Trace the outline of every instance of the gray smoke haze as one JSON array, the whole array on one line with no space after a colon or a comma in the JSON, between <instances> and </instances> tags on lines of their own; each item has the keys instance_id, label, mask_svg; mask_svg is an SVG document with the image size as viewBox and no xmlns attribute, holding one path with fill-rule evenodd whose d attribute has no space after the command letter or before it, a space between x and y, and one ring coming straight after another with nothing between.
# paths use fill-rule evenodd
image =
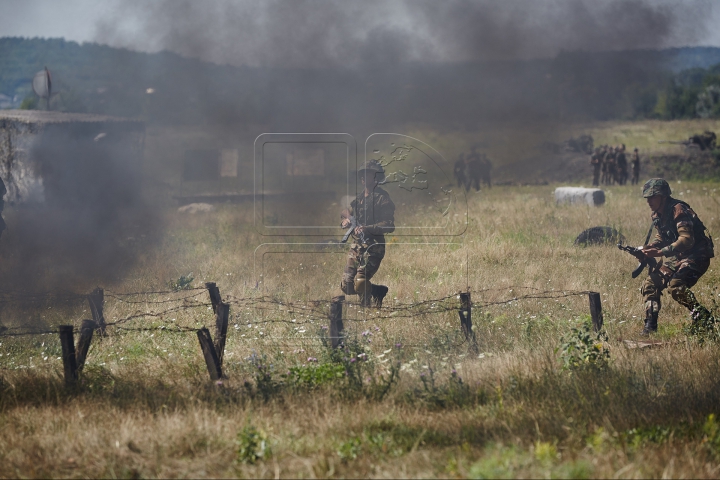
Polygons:
<instances>
[{"instance_id":1,"label":"gray smoke haze","mask_svg":"<svg viewBox=\"0 0 720 480\"><path fill-rule=\"evenodd\" d=\"M96 41L143 50L167 50L221 64L302 68L391 66L399 62L463 62L551 57L563 50L584 50L593 51L660 48L696 44L706 39L716 6L707 1L693 0L683 2L626 0L583 1L575 0L523 1L398 1L332 2L315 0L273 1L217 1L165 0L151 2L125 1L97 25Z\"/></svg>"},{"instance_id":2,"label":"gray smoke haze","mask_svg":"<svg viewBox=\"0 0 720 480\"><path fill-rule=\"evenodd\" d=\"M109 129L107 124L100 127L107 135L97 143L93 139L97 126L92 125L81 130L61 126L47 127L32 144L29 155L35 172L43 179L44 203L19 203L5 213L9 227L3 235L0 250L3 260L0 270L0 289L6 290L86 292L98 285L109 287L122 280L137 262L141 250L151 249L156 235L162 230L154 208L144 199L137 156L129 136Z\"/></svg>"}]
</instances>

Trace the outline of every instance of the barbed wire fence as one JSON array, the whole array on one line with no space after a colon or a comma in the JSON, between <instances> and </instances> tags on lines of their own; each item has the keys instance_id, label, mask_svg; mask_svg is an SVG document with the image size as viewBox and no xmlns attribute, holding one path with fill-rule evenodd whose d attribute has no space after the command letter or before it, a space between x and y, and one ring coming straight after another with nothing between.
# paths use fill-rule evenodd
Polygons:
<instances>
[{"instance_id":1,"label":"barbed wire fence","mask_svg":"<svg viewBox=\"0 0 720 480\"><path fill-rule=\"evenodd\" d=\"M126 332L196 333L211 380L216 381L223 379L223 362L231 308L252 308L263 313L283 311L293 320L278 318L265 318L253 321L255 325L281 323L303 326L317 321L328 322L328 337L331 348L342 347L344 338L343 309L355 309L367 311L366 307L358 303L347 301L343 295L328 300L308 300L300 302L285 301L273 296L236 297L228 294L224 300L215 282L207 282L204 287L174 290L114 293L97 287L90 294L54 293L0 292L0 304L33 303L49 302L70 305L88 302L92 318L83 320L79 328L69 325L60 325L55 328L3 327L0 337L13 337L59 335L61 346L65 382L69 386L76 384L83 368L94 334L104 337ZM555 299L586 295L589 299L590 314L594 329L599 332L603 325L602 307L599 293L590 291L566 291L542 290L531 287L506 287L475 291L476 295L497 291L530 289L530 292L503 300L473 303L470 291L458 292L438 298L405 303L398 302L371 310L370 318L376 321L404 319L458 311L460 329L471 352L477 353L477 339L473 330L472 315L473 307L485 307L509 304L523 300ZM215 321L214 340L207 326L197 327L182 326L165 319L172 314L202 307L212 309ZM121 318L107 322L104 313L107 298L128 305L144 305L144 310L137 310ZM133 320L163 320L162 325L144 326L128 326ZM167 297L156 301L145 298L152 295ZM366 321L367 317L361 320L345 317L345 322ZM209 294L209 302L199 298ZM158 308L148 309L149 305ZM77 342L73 339L79 334Z\"/></svg>"}]
</instances>

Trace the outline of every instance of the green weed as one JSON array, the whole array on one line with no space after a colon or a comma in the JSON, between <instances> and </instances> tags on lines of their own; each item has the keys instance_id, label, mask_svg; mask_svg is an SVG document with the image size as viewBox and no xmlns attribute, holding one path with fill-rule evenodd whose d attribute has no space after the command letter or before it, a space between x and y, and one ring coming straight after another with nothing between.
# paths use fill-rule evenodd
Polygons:
<instances>
[{"instance_id":1,"label":"green weed","mask_svg":"<svg viewBox=\"0 0 720 480\"><path fill-rule=\"evenodd\" d=\"M272 453L267 436L264 432L251 425L247 425L238 433L236 441L237 445L237 459L239 462L253 464L260 460L264 460L270 457Z\"/></svg>"},{"instance_id":2,"label":"green weed","mask_svg":"<svg viewBox=\"0 0 720 480\"><path fill-rule=\"evenodd\" d=\"M596 332L592 331L593 327L589 322L585 322L579 327L573 327L570 334L562 337L560 346L556 349L556 353L560 352L560 357L563 370L575 370L583 368L602 368L606 366L610 358L610 353L608 348L603 343L608 341L607 335L604 331Z\"/></svg>"}]
</instances>

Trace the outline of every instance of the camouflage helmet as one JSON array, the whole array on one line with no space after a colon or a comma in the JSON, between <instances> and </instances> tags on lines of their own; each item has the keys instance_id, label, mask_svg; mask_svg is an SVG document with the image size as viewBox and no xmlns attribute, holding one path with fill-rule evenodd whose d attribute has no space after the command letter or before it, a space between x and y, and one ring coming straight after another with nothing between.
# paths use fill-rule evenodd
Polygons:
<instances>
[{"instance_id":1,"label":"camouflage helmet","mask_svg":"<svg viewBox=\"0 0 720 480\"><path fill-rule=\"evenodd\" d=\"M670 186L667 181L661 178L654 178L649 180L645 183L643 187L642 194L644 198L648 198L657 195L659 195L667 197L671 195L671 191Z\"/></svg>"},{"instance_id":2,"label":"camouflage helmet","mask_svg":"<svg viewBox=\"0 0 720 480\"><path fill-rule=\"evenodd\" d=\"M358 177L365 177L366 171L370 171L374 172L374 177L377 182L383 182L385 179L385 171L383 167L379 161L375 159L370 160L365 162L363 166L358 170Z\"/></svg>"}]
</instances>

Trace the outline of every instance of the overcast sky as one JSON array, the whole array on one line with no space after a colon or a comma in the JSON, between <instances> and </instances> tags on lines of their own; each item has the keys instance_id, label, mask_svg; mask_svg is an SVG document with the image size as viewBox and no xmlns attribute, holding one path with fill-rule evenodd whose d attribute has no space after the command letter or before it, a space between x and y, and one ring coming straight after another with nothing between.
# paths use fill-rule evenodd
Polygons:
<instances>
[{"instance_id":1,"label":"overcast sky","mask_svg":"<svg viewBox=\"0 0 720 480\"><path fill-rule=\"evenodd\" d=\"M559 50L619 50L633 48L663 48L679 46L720 46L720 1L700 0L538 0L516 1L396 0L390 1L254 0L240 1L218 0L0 0L0 36L59 37L78 42L95 42L144 51L169 50L210 61L240 65L297 66L363 65L369 61L467 61L498 58L529 58L554 56Z\"/></svg>"}]
</instances>

